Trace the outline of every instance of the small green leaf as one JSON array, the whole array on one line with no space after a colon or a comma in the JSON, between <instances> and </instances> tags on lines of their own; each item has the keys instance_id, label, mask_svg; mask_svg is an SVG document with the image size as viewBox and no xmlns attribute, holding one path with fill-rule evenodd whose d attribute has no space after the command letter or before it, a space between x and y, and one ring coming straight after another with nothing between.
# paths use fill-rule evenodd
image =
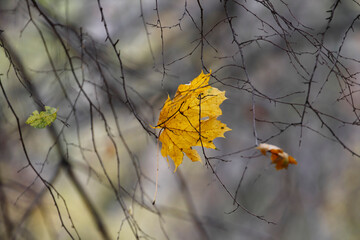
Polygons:
<instances>
[{"instance_id":1,"label":"small green leaf","mask_svg":"<svg viewBox=\"0 0 360 240\"><path fill-rule=\"evenodd\" d=\"M26 122L26 124L28 124L34 127L35 128L44 128L54 122L57 116L57 113L58 109L52 107L46 106L45 107L45 111L41 111L40 114L37 110L33 111L32 115L30 115Z\"/></svg>"}]
</instances>

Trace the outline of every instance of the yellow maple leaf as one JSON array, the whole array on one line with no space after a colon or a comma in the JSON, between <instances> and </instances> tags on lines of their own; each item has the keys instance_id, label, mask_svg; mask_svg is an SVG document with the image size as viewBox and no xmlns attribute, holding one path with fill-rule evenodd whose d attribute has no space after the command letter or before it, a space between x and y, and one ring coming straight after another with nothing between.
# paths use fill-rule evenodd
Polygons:
<instances>
[{"instance_id":1,"label":"yellow maple leaf","mask_svg":"<svg viewBox=\"0 0 360 240\"><path fill-rule=\"evenodd\" d=\"M297 161L291 156L287 153L283 151L284 150L274 145L269 144L265 143L260 143L256 148L260 150L263 155L266 155L266 152L270 152L271 153L271 157L270 158L272 162L272 164L276 164L275 166L277 170L283 169L283 168L287 169L289 164L297 164Z\"/></svg>"},{"instance_id":2,"label":"yellow maple leaf","mask_svg":"<svg viewBox=\"0 0 360 240\"><path fill-rule=\"evenodd\" d=\"M216 88L212 87L208 84L211 73L207 74L202 73L189 84L183 84L179 86L175 95L172 100L168 97L160 113L159 120L155 128L161 128L159 139L162 143L161 154L169 160L169 156L174 161L175 167L174 173L183 160L184 152L193 162L202 160L197 151L192 148L194 146L201 146L209 148L216 149L213 140L218 137L224 137L224 132L232 130L216 118L222 114L220 104L226 99L225 95L225 91L220 91Z\"/></svg>"}]
</instances>

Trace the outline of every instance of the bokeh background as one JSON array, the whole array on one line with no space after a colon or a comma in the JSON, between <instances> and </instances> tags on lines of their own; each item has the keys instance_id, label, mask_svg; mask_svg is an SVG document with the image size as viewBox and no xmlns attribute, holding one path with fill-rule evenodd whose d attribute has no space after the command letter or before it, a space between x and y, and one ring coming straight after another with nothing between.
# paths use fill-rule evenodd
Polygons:
<instances>
[{"instance_id":1,"label":"bokeh background","mask_svg":"<svg viewBox=\"0 0 360 240\"><path fill-rule=\"evenodd\" d=\"M135 1L93 0L38 0L11 1L0 0L0 77L3 90L0 94L0 239L288 239L357 239L360 235L360 128L360 82L358 76L360 65L359 0L329 1L294 0L198 1L141 0ZM174 164L161 156L157 139L159 131L151 128L157 124L158 115L167 96L173 97L179 84L188 83L202 71L207 72L212 69L211 84L226 93L227 100L221 105L224 114L218 118L233 130L215 141L218 150L205 149L204 163L193 163L186 157L174 174ZM268 156L263 156L254 147L263 141L281 147L299 162L285 170L276 171ZM45 105L58 108L58 118L50 128L35 129L24 123L33 110L42 110ZM155 205L152 205L157 173L159 181ZM246 210L234 204L234 197Z\"/></svg>"}]
</instances>

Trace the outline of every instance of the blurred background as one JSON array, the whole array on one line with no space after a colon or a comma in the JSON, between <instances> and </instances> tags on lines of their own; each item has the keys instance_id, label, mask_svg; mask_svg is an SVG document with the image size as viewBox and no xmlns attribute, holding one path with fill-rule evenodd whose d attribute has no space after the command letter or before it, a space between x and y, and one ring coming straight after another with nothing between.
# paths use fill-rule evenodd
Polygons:
<instances>
[{"instance_id":1,"label":"blurred background","mask_svg":"<svg viewBox=\"0 0 360 240\"><path fill-rule=\"evenodd\" d=\"M360 235L360 116L360 41L359 22L360 2L356 0L334 1L251 0L245 1L216 0L180 1L157 0L120 1L110 0L74 1L28 0L24 1L0 0L0 76L2 90L0 96L0 239L300 239L358 239ZM179 84L186 84L202 72L212 71L211 84L226 93L227 100L221 105L224 114L218 118L233 130L215 140L217 150L205 149L202 163L193 163L186 157L175 173L173 164L160 155L161 144L157 143L159 131L150 127L157 124L158 116L167 96L173 97ZM298 164L277 172L269 157L262 155L255 147L263 142L279 146L296 159ZM45 105L58 108L58 117L51 127L37 130L24 123L33 110L43 110ZM154 206L155 180L158 173L158 190Z\"/></svg>"}]
</instances>

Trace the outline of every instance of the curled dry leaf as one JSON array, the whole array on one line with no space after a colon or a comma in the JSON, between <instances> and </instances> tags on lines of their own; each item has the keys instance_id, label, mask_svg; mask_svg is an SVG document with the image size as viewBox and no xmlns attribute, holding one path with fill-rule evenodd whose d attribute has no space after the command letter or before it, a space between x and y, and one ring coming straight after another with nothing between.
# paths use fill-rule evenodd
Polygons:
<instances>
[{"instance_id":1,"label":"curled dry leaf","mask_svg":"<svg viewBox=\"0 0 360 240\"><path fill-rule=\"evenodd\" d=\"M161 128L159 139L162 143L161 154L169 160L169 156L175 163L175 172L177 168L183 161L184 152L193 162L202 160L197 151L192 148L194 146L201 146L209 148L216 149L213 140L218 137L224 137L224 132L232 130L216 118L222 114L220 104L226 99L225 95L225 91L220 91L216 88L212 87L208 85L211 73L205 75L203 72L189 84L183 84L179 86L175 95L172 101L169 96L161 110L158 123L154 128Z\"/></svg>"},{"instance_id":2,"label":"curled dry leaf","mask_svg":"<svg viewBox=\"0 0 360 240\"><path fill-rule=\"evenodd\" d=\"M289 164L297 164L297 161L291 156L287 153L283 151L284 150L274 145L269 144L265 143L261 143L256 148L260 150L263 155L266 155L266 152L270 152L271 153L271 157L270 157L273 164L277 164L275 166L277 170L283 169L283 168L287 169Z\"/></svg>"}]
</instances>

